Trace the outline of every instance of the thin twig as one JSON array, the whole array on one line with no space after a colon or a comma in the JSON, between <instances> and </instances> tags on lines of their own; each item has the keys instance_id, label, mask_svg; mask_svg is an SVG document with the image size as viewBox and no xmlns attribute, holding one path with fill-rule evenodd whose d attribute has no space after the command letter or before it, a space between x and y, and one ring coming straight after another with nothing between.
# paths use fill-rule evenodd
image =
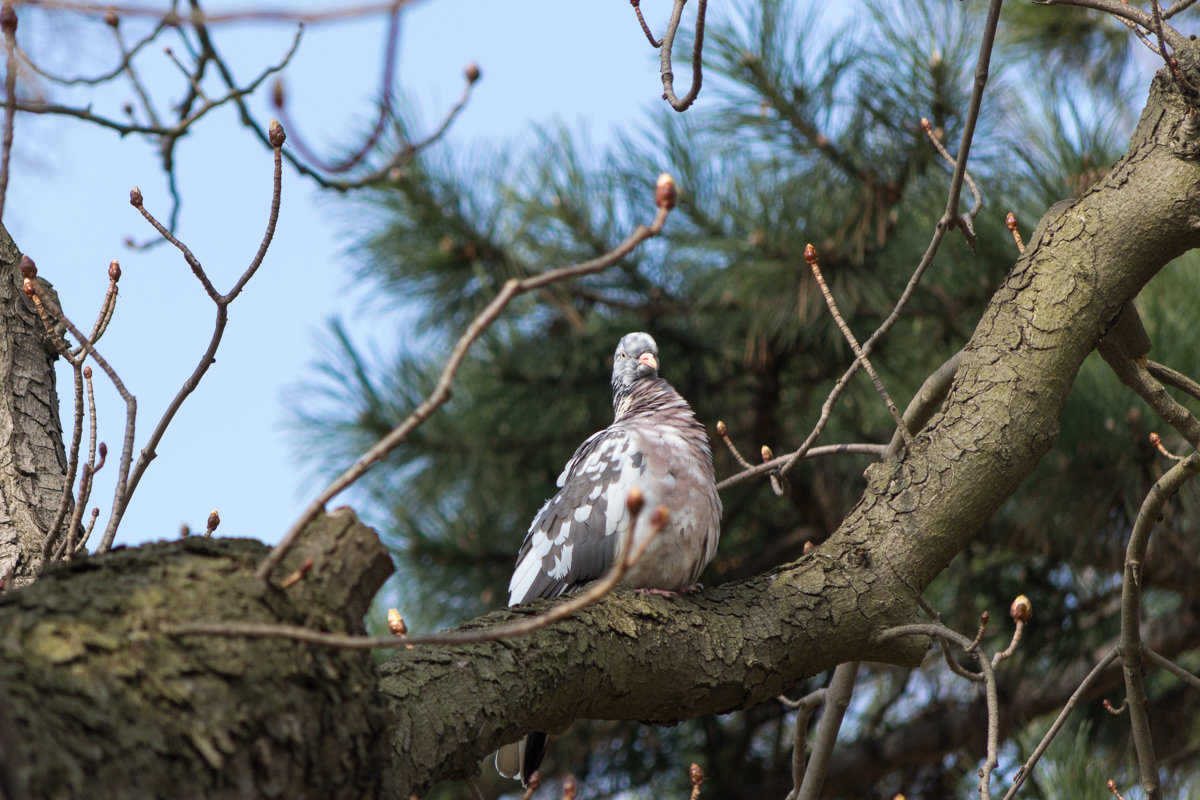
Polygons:
<instances>
[{"instance_id":1,"label":"thin twig","mask_svg":"<svg viewBox=\"0 0 1200 800\"><path fill-rule=\"evenodd\" d=\"M265 229L257 252L229 292L222 296L213 286L198 259L144 207L140 191L135 189L131 196L131 202L163 237L178 248L216 306L214 329L208 345L190 376L184 382L164 412L141 451L131 473L123 459L113 511L101 541L97 548L98 553L107 552L111 547L124 512L145 471L157 455L156 449L176 413L190 394L195 390L215 359L228 319L228 308L261 265L272 240L280 211L282 190L282 147L286 139L283 129L274 120L271 128L274 166L272 184L272 200Z\"/></svg>"},{"instance_id":2,"label":"thin twig","mask_svg":"<svg viewBox=\"0 0 1200 800\"><path fill-rule=\"evenodd\" d=\"M0 28L3 32L6 51L5 100L5 115L2 139L0 143L0 219L3 219L9 176L16 108L16 91L17 69L16 42L17 16L11 4L6 1L0 9Z\"/></svg>"},{"instance_id":3,"label":"thin twig","mask_svg":"<svg viewBox=\"0 0 1200 800\"><path fill-rule=\"evenodd\" d=\"M1181 71L1176 57L1168 51L1164 38L1164 24L1158 0L1151 0L1152 18L1150 30L1155 34L1159 52L1177 84L1185 96L1193 99L1197 97L1197 90L1186 78Z\"/></svg>"},{"instance_id":4,"label":"thin twig","mask_svg":"<svg viewBox=\"0 0 1200 800\"><path fill-rule=\"evenodd\" d=\"M868 443L848 443L813 447L809 448L797 458L796 453L790 453L761 464L749 467L717 483L716 487L719 491L756 476L777 471L781 472L795 460L803 459L805 460L836 455L851 454L869 455L878 458L884 457L888 446Z\"/></svg>"},{"instance_id":5,"label":"thin twig","mask_svg":"<svg viewBox=\"0 0 1200 800\"><path fill-rule=\"evenodd\" d=\"M1115 648L1097 663L1076 689L1060 711L1057 717L1030 756L1014 776L1012 785L1002 800L1012 800L1039 760L1063 726L1070 714L1090 687L1109 666L1118 658L1119 650Z\"/></svg>"},{"instance_id":6,"label":"thin twig","mask_svg":"<svg viewBox=\"0 0 1200 800\"><path fill-rule=\"evenodd\" d=\"M183 23L211 25L250 22L295 22L307 24L345 21L392 12L399 6L408 6L416 0L391 0L385 3L365 3L358 5L342 6L332 2L328 8L305 12L274 8L264 8L212 13L196 9L186 15L163 11L144 5L130 5L98 4L86 2L73 2L69 0L15 0L15 5L31 5L41 9L65 10L86 14L104 14L111 11L123 16L158 18L173 28Z\"/></svg>"},{"instance_id":7,"label":"thin twig","mask_svg":"<svg viewBox=\"0 0 1200 800\"><path fill-rule=\"evenodd\" d=\"M819 800L828 766L842 721L850 702L858 668L860 662L847 662L838 665L835 669L829 685L824 710L799 790L796 794L796 800Z\"/></svg>"},{"instance_id":8,"label":"thin twig","mask_svg":"<svg viewBox=\"0 0 1200 800\"><path fill-rule=\"evenodd\" d=\"M971 229L970 217L960 217L958 210L961 187L966 177L966 168L982 101L983 92L988 79L991 54L997 30L1002 0L991 0L981 39L980 51L976 66L973 87L949 192L946 209L937 226L946 228L960 223L969 241L973 241L974 235Z\"/></svg>"},{"instance_id":9,"label":"thin twig","mask_svg":"<svg viewBox=\"0 0 1200 800\"><path fill-rule=\"evenodd\" d=\"M60 308L55 308L54 312L83 349L84 355L91 357L106 374L126 404L126 425L116 489L114 495L113 515L109 522L109 528L115 532L114 519L119 520L118 510L123 511L123 499L134 443L136 420L136 399L126 388L118 374ZM24 290L41 309L46 304L41 294L42 290L37 281L27 277L24 282ZM74 531L74 522L68 532L68 542ZM111 538L106 530L105 538L111 547ZM86 464L81 481L86 478L87 466Z\"/></svg>"},{"instance_id":10,"label":"thin twig","mask_svg":"<svg viewBox=\"0 0 1200 800\"><path fill-rule=\"evenodd\" d=\"M1167 19L1185 10L1196 2L1196 0L1178 0L1162 12L1163 19Z\"/></svg>"},{"instance_id":11,"label":"thin twig","mask_svg":"<svg viewBox=\"0 0 1200 800\"><path fill-rule=\"evenodd\" d=\"M990 800L990 776L998 762L999 734L999 702L994 672L990 661L982 651L975 650L973 654L980 666L983 677L988 721L986 744L986 756L984 764L979 771L979 794L982 800ZM972 640L938 622L908 624L887 629L875 635L878 642L883 642L900 636L919 635L950 640L968 652L972 644Z\"/></svg>"},{"instance_id":12,"label":"thin twig","mask_svg":"<svg viewBox=\"0 0 1200 800\"><path fill-rule=\"evenodd\" d=\"M634 10L639 23L643 31L651 46L656 49L662 47L662 40L655 40L646 22L640 8L640 0L630 0L632 6Z\"/></svg>"},{"instance_id":13,"label":"thin twig","mask_svg":"<svg viewBox=\"0 0 1200 800\"><path fill-rule=\"evenodd\" d=\"M1155 665L1170 672L1193 688L1200 690L1200 678L1154 651L1144 647L1142 652L1146 659Z\"/></svg>"},{"instance_id":14,"label":"thin twig","mask_svg":"<svg viewBox=\"0 0 1200 800\"><path fill-rule=\"evenodd\" d=\"M628 570L634 566L654 539L669 521L669 513L665 507L658 507L651 516L646 537L641 542L635 542L636 524L644 502L640 490L634 489L626 500L631 522L624 533L622 551L625 555L615 563L603 577L581 592L539 614L523 619L482 629L446 632L414 636L377 636L371 637L331 633L293 625L232 622L193 622L163 625L161 630L168 635L201 635L282 638L345 649L377 649L439 644L462 644L501 640L523 636L554 623L598 601L611 592Z\"/></svg>"},{"instance_id":15,"label":"thin twig","mask_svg":"<svg viewBox=\"0 0 1200 800\"><path fill-rule=\"evenodd\" d=\"M111 28L126 67L124 71L140 101L148 119L152 125L158 126L162 124L150 98L149 94L139 76L118 25Z\"/></svg>"},{"instance_id":16,"label":"thin twig","mask_svg":"<svg viewBox=\"0 0 1200 800\"><path fill-rule=\"evenodd\" d=\"M675 201L674 180L665 175L660 177L656 193L657 213L650 226L640 225L622 242L608 253L580 264L551 270L520 280L511 277L500 291L470 323L452 350L433 390L404 421L390 431L331 483L314 499L258 568L255 576L265 580L279 563L300 533L332 499L357 480L386 455L406 441L409 435L449 399L454 379L473 343L500 315L514 297L549 284L598 272L618 262L643 242L659 234ZM664 192L661 200L658 193L669 184L670 188L669 201Z\"/></svg>"},{"instance_id":17,"label":"thin twig","mask_svg":"<svg viewBox=\"0 0 1200 800\"><path fill-rule=\"evenodd\" d=\"M817 707L824 703L829 691L827 687L814 691L796 701L792 701L782 695L778 699L786 706L798 710L793 741L792 768L793 787L784 800L796 800L805 776L807 741L807 732L810 720Z\"/></svg>"},{"instance_id":18,"label":"thin twig","mask_svg":"<svg viewBox=\"0 0 1200 800\"><path fill-rule=\"evenodd\" d=\"M1186 375L1171 368L1147 359L1146 368L1152 376L1163 383L1174 387L1184 392L1195 399L1200 400L1200 384Z\"/></svg>"},{"instance_id":19,"label":"thin twig","mask_svg":"<svg viewBox=\"0 0 1200 800\"><path fill-rule=\"evenodd\" d=\"M860 345L841 315L820 270L816 251L812 244L807 244L805 248L805 258L824 297L831 314L846 340L850 345L857 359L868 374L892 416L907 446L911 453L915 445L912 435L874 368Z\"/></svg>"},{"instance_id":20,"label":"thin twig","mask_svg":"<svg viewBox=\"0 0 1200 800\"><path fill-rule=\"evenodd\" d=\"M1153 18L1151 14L1125 0L1035 0L1036 4L1045 6L1064 5L1094 9L1134 23L1148 30L1154 30ZM1163 26L1163 37L1174 51L1186 45L1188 38L1170 26Z\"/></svg>"},{"instance_id":21,"label":"thin twig","mask_svg":"<svg viewBox=\"0 0 1200 800\"><path fill-rule=\"evenodd\" d=\"M992 0L976 67L976 77L965 123L963 138L959 148L959 156L948 195L947 210L935 227L930 243L891 312L862 347L864 354L870 355L875 345L896 323L924 274L931 265L943 239L955 218L970 145L979 113L1002 0ZM859 367L857 359L849 367L833 388L822 406L821 415L806 439L794 452L790 460L778 471L784 476L801 459L824 429L831 415L834 406Z\"/></svg>"},{"instance_id":22,"label":"thin twig","mask_svg":"<svg viewBox=\"0 0 1200 800\"><path fill-rule=\"evenodd\" d=\"M56 75L46 70L34 62L31 57L18 46L17 51L20 58L35 74L53 83L66 87L79 86L97 86L114 80L128 68L130 62L142 48L154 41L162 31L169 27L165 21L160 19L151 32L137 42L134 46L124 53L116 66L107 72L91 77L67 77ZM45 4L39 3L39 7L45 8Z\"/></svg>"},{"instance_id":23,"label":"thin twig","mask_svg":"<svg viewBox=\"0 0 1200 800\"><path fill-rule=\"evenodd\" d=\"M682 13L686 0L675 0L671 17L660 44L660 70L664 89L663 98L668 101L674 110L682 112L691 106L700 92L702 81L702 56L707 0L698 0L692 59L692 84L684 98L677 98L674 91L674 75L672 69L672 52L674 40L680 24Z\"/></svg>"},{"instance_id":24,"label":"thin twig","mask_svg":"<svg viewBox=\"0 0 1200 800\"><path fill-rule=\"evenodd\" d=\"M400 12L402 3L396 3L390 16L385 42L382 71L379 90L379 111L372 129L364 141L356 151L340 161L328 163L306 144L298 129L286 115L286 104L281 101L276 104L281 121L292 134L292 143L300 155L326 173L334 174L345 173L357 166L375 147L393 115L394 89L394 79L401 18ZM277 84L275 98L283 100L282 84Z\"/></svg>"},{"instance_id":25,"label":"thin twig","mask_svg":"<svg viewBox=\"0 0 1200 800\"><path fill-rule=\"evenodd\" d=\"M1161 797L1161 786L1147 711L1147 700L1143 679L1143 658L1144 646L1140 631L1142 580L1142 566L1151 533L1167 500L1179 490L1184 483L1200 472L1200 454L1194 453L1170 469L1151 487L1136 517L1127 548L1122 583L1120 648L1132 731L1142 785L1148 800L1156 800Z\"/></svg>"},{"instance_id":26,"label":"thin twig","mask_svg":"<svg viewBox=\"0 0 1200 800\"><path fill-rule=\"evenodd\" d=\"M949 152L933 131L932 123L926 118L921 118L921 125L928 138L937 151L950 166L952 170L957 169L957 161ZM977 216L982 206L982 196L978 186L965 168L963 172L964 179L972 194L973 203L968 215L972 220Z\"/></svg>"},{"instance_id":27,"label":"thin twig","mask_svg":"<svg viewBox=\"0 0 1200 800\"><path fill-rule=\"evenodd\" d=\"M68 453L68 468L58 508L43 545L42 552L43 568L53 555L53 549L61 533L63 524L71 507L74 483L78 468L83 426L84 400L83 368L82 359L72 361L74 381L74 420L71 443Z\"/></svg>"},{"instance_id":28,"label":"thin twig","mask_svg":"<svg viewBox=\"0 0 1200 800\"><path fill-rule=\"evenodd\" d=\"M752 469L753 467L742 455L728 435L727 427L723 421L717 421L717 432L724 442L738 464L744 469Z\"/></svg>"}]
</instances>

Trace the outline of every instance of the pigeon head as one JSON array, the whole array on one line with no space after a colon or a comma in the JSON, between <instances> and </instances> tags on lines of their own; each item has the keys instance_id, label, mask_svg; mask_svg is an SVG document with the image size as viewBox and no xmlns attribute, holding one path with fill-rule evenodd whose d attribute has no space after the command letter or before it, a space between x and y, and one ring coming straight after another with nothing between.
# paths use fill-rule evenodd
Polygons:
<instances>
[{"instance_id":1,"label":"pigeon head","mask_svg":"<svg viewBox=\"0 0 1200 800\"><path fill-rule=\"evenodd\" d=\"M658 376L658 349L654 340L649 334L642 332L634 332L626 335L621 339L615 351L612 376L613 395L624 395L640 380Z\"/></svg>"}]
</instances>

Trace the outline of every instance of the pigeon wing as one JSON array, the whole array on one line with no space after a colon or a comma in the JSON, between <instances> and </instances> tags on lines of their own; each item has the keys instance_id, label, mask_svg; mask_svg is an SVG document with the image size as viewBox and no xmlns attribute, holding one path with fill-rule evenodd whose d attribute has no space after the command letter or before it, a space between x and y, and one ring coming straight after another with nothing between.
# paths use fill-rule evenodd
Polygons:
<instances>
[{"instance_id":1,"label":"pigeon wing","mask_svg":"<svg viewBox=\"0 0 1200 800\"><path fill-rule=\"evenodd\" d=\"M614 564L622 533L628 524L627 494L637 484L645 460L633 437L621 427L613 426L592 435L580 446L558 479L559 492L548 500L536 516L523 542L509 589L509 604L514 605L535 598L552 598L601 576Z\"/></svg>"}]
</instances>

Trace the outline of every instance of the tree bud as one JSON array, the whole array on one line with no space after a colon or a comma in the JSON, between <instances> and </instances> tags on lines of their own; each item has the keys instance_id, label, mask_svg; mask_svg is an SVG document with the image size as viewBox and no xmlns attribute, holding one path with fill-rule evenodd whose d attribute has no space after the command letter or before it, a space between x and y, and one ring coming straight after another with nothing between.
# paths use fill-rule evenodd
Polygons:
<instances>
[{"instance_id":1,"label":"tree bud","mask_svg":"<svg viewBox=\"0 0 1200 800\"><path fill-rule=\"evenodd\" d=\"M1029 599L1024 595L1019 595L1013 602L1010 608L1010 615L1014 621L1021 622L1026 622L1031 618L1032 612L1032 605Z\"/></svg>"},{"instance_id":2,"label":"tree bud","mask_svg":"<svg viewBox=\"0 0 1200 800\"><path fill-rule=\"evenodd\" d=\"M670 210L675 207L677 200L677 189L676 184L672 176L667 173L662 173L657 179L655 191L655 202L657 207Z\"/></svg>"}]
</instances>

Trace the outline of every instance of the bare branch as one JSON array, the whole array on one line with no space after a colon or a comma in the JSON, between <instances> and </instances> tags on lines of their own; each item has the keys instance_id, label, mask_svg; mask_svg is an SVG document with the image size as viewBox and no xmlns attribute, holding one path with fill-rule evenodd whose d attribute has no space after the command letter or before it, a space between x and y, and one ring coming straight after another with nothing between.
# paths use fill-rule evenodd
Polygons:
<instances>
[{"instance_id":1,"label":"bare branch","mask_svg":"<svg viewBox=\"0 0 1200 800\"><path fill-rule=\"evenodd\" d=\"M16 106L16 90L17 68L16 43L17 16L10 3L6 2L0 8L0 29L3 33L6 52L5 98L5 116L2 137L0 141L0 218L2 220L8 185Z\"/></svg>"},{"instance_id":2,"label":"bare branch","mask_svg":"<svg viewBox=\"0 0 1200 800\"><path fill-rule=\"evenodd\" d=\"M1154 30L1153 16L1135 5L1119 0L1035 0L1036 4L1045 6L1064 5L1088 8L1104 12L1120 19L1127 20L1147 30ZM1170 26L1163 26L1163 38L1174 51L1186 42L1187 38Z\"/></svg>"},{"instance_id":3,"label":"bare branch","mask_svg":"<svg viewBox=\"0 0 1200 800\"><path fill-rule=\"evenodd\" d=\"M805 460L836 455L851 454L869 455L883 459L888 446L868 443L848 443L813 447L798 455L799 451L774 458L769 461L755 466L751 466L717 483L717 487L719 491L756 476L777 471L781 472L795 460Z\"/></svg>"},{"instance_id":4,"label":"bare branch","mask_svg":"<svg viewBox=\"0 0 1200 800\"><path fill-rule=\"evenodd\" d=\"M114 502L114 509L97 550L101 554L111 548L123 514L144 472L156 457L156 449L171 421L188 396L195 390L215 359L228 319L228 308L260 266L272 241L281 206L282 186L282 148L286 138L283 129L276 121L272 121L271 132L274 165L272 185L272 198L266 226L258 250L245 270L228 293L222 295L215 289L199 261L184 244L162 226L144 206L140 191L135 188L131 194L131 202L163 237L178 248L216 306L214 328L208 345L190 376L184 382L161 417L141 451L131 474L124 464L118 483L119 503Z\"/></svg>"},{"instance_id":5,"label":"bare branch","mask_svg":"<svg viewBox=\"0 0 1200 800\"><path fill-rule=\"evenodd\" d=\"M392 12L411 3L415 0L392 0L386 3L373 3L339 8L335 3L328 9L305 12L266 8L214 13L205 12L195 7L187 16L169 11L165 12L145 6L135 6L73 2L69 0L15 0L15 5L30 5L42 9L54 9L101 15L111 11L123 16L159 18L172 27L184 23L211 25L245 22L298 22L307 24L342 21Z\"/></svg>"},{"instance_id":6,"label":"bare branch","mask_svg":"<svg viewBox=\"0 0 1200 800\"><path fill-rule=\"evenodd\" d=\"M618 262L643 242L658 235L675 203L674 180L664 174L659 180L656 190L657 215L649 226L640 225L622 242L608 253L580 264L551 270L520 280L513 278L507 281L500 291L472 321L456 343L433 390L404 421L382 438L317 496L258 568L256 576L265 580L282 559L300 533L327 503L356 481L374 465L406 440L411 433L449 399L454 378L473 343L500 315L514 297L549 284L598 272Z\"/></svg>"},{"instance_id":7,"label":"bare branch","mask_svg":"<svg viewBox=\"0 0 1200 800\"><path fill-rule=\"evenodd\" d=\"M1169 367L1147 359L1146 368L1153 377L1166 384L1174 387L1184 392L1195 399L1200 400L1200 384L1189 377Z\"/></svg>"},{"instance_id":8,"label":"bare branch","mask_svg":"<svg viewBox=\"0 0 1200 800\"><path fill-rule=\"evenodd\" d=\"M654 38L644 18L640 8L640 0L630 0L631 4L634 9L636 16L641 27L651 46L656 49L662 47L662 41Z\"/></svg>"},{"instance_id":9,"label":"bare branch","mask_svg":"<svg viewBox=\"0 0 1200 800\"><path fill-rule=\"evenodd\" d=\"M955 165L945 212L937 224L939 228L961 225L970 243L974 238L970 220L975 216L959 217L958 209L962 183L966 178L966 167L981 106L983 92L988 78L991 54L998 26L998 21L1002 0L991 0L981 39L980 51L975 70L973 89L964 123L964 128ZM977 203L975 213L979 212Z\"/></svg>"},{"instance_id":10,"label":"bare branch","mask_svg":"<svg viewBox=\"0 0 1200 800\"><path fill-rule=\"evenodd\" d=\"M286 115L282 82L277 82L273 93L282 122L292 134L293 145L301 156L325 172L335 174L344 173L354 168L374 149L393 116L394 80L400 25L400 9L398 5L390 16L384 50L382 71L379 90L379 109L373 128L359 148L347 158L333 163L326 162L306 145L298 129Z\"/></svg>"},{"instance_id":11,"label":"bare branch","mask_svg":"<svg viewBox=\"0 0 1200 800\"><path fill-rule=\"evenodd\" d=\"M1193 688L1200 690L1200 678L1154 651L1147 648L1143 647L1143 653L1147 660L1157 666L1170 672Z\"/></svg>"},{"instance_id":12,"label":"bare branch","mask_svg":"<svg viewBox=\"0 0 1200 800\"><path fill-rule=\"evenodd\" d=\"M805 246L805 259L809 265L834 319L846 340L850 345L856 357L868 374L896 423L907 447L911 450L915 444L912 435L887 391L864 351L840 314L835 301L820 271L816 250L811 243Z\"/></svg>"},{"instance_id":13,"label":"bare branch","mask_svg":"<svg viewBox=\"0 0 1200 800\"><path fill-rule=\"evenodd\" d=\"M621 552L625 554L599 579L582 592L572 595L565 601L554 605L546 611L528 618L480 629L413 636L386 636L368 637L324 632L301 626L232 622L201 622L162 625L162 630L169 635L202 635L282 638L346 649L378 649L443 644L460 644L501 640L526 635L560 620L598 601L610 593L629 569L637 563L653 540L669 521L669 511L664 507L657 508L650 517L647 537L635 544L634 536L644 501L641 492L635 487L626 498L631 522L624 533Z\"/></svg>"},{"instance_id":14,"label":"bare branch","mask_svg":"<svg viewBox=\"0 0 1200 800\"><path fill-rule=\"evenodd\" d=\"M1143 679L1143 658L1144 646L1140 630L1142 579L1142 565L1151 532L1165 503L1188 480L1200 472L1200 454L1193 453L1190 457L1176 464L1151 487L1137 515L1127 549L1122 586L1120 647L1132 730L1143 790L1149 800L1161 799L1161 786L1147 712L1147 700Z\"/></svg>"},{"instance_id":15,"label":"bare branch","mask_svg":"<svg viewBox=\"0 0 1200 800\"><path fill-rule=\"evenodd\" d=\"M979 769L979 793L982 800L990 800L990 776L998 762L999 734L999 703L994 671L990 661L982 651L974 649L972 640L938 622L931 622L899 626L876 633L876 640L883 642L899 636L920 635L952 641L974 656L979 664L983 678L988 721L986 745L987 753L984 765Z\"/></svg>"},{"instance_id":16,"label":"bare branch","mask_svg":"<svg viewBox=\"0 0 1200 800\"><path fill-rule=\"evenodd\" d=\"M674 75L672 69L672 52L674 40L680 24L682 13L686 0L675 0L671 17L660 44L660 69L664 89L663 98L668 101L674 110L682 112L691 106L700 92L702 81L702 56L707 0L698 0L692 59L692 84L684 98L677 98L674 91Z\"/></svg>"},{"instance_id":17,"label":"bare branch","mask_svg":"<svg viewBox=\"0 0 1200 800\"><path fill-rule=\"evenodd\" d=\"M799 790L795 792L795 800L819 800L829 762L844 715L849 705L860 662L846 662L835 667L829 686L825 704L825 709L820 722L812 753L809 758Z\"/></svg>"}]
</instances>

